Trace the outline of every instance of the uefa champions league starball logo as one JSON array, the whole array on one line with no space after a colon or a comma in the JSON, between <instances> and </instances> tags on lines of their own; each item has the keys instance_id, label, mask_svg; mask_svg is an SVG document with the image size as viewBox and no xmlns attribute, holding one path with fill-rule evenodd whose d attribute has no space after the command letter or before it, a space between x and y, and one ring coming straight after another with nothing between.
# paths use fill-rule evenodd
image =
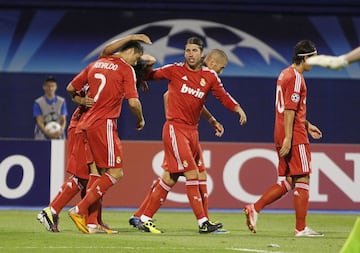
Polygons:
<instances>
[{"instance_id":1,"label":"uefa champions league starball logo","mask_svg":"<svg viewBox=\"0 0 360 253\"><path fill-rule=\"evenodd\" d=\"M141 33L147 34L152 39L153 45L144 45L145 53L152 55L158 60L155 66L159 66L170 63L183 61L184 57L184 48L186 40L190 37L195 36L200 37L205 42L205 54L210 50L215 48L222 49L227 55L229 59L229 63L226 69L243 68L249 67L250 63L246 64L247 56L250 58L250 56L246 54L244 50L250 51L252 55L256 55L258 62L264 66L269 66L272 62L276 62L285 66L289 63L275 50L257 38L245 32L233 27L215 22L193 19L176 19L172 20L166 20L154 22L139 26L121 33L104 42L91 52L84 58L85 61L91 58L98 56L106 45L112 41L122 38L130 34ZM259 68L256 64L252 64L254 68ZM247 62L253 61L253 56L252 60Z\"/></svg>"}]
</instances>

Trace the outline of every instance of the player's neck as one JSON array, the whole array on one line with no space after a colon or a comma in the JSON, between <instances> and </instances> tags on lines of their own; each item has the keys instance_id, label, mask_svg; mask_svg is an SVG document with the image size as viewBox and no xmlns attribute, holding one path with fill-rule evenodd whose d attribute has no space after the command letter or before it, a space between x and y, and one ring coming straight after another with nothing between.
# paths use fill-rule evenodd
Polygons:
<instances>
[{"instance_id":1,"label":"player's neck","mask_svg":"<svg viewBox=\"0 0 360 253\"><path fill-rule=\"evenodd\" d=\"M302 64L296 65L297 64L292 64L292 68L293 66L297 71L298 72L302 74L304 71L303 65Z\"/></svg>"},{"instance_id":2,"label":"player's neck","mask_svg":"<svg viewBox=\"0 0 360 253\"><path fill-rule=\"evenodd\" d=\"M192 66L190 66L190 65L186 63L185 65L188 70L196 72L200 70L202 65L203 64L199 64Z\"/></svg>"}]
</instances>

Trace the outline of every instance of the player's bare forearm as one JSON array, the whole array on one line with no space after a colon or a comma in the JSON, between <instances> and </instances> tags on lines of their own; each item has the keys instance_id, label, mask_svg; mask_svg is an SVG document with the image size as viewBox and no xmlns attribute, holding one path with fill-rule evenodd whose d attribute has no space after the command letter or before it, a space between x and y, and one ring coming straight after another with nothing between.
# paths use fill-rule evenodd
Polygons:
<instances>
[{"instance_id":1,"label":"player's bare forearm","mask_svg":"<svg viewBox=\"0 0 360 253\"><path fill-rule=\"evenodd\" d=\"M320 129L314 125L312 124L311 124L308 120L306 126L308 127L306 128L308 132L312 137L312 138L317 139L323 138L322 137L322 133Z\"/></svg>"},{"instance_id":2,"label":"player's bare forearm","mask_svg":"<svg viewBox=\"0 0 360 253\"><path fill-rule=\"evenodd\" d=\"M140 131L141 130L142 130L145 125L145 122L142 111L142 106L140 100L136 98L130 98L129 100L128 98L129 107L132 113L135 117L137 120L137 122L136 129Z\"/></svg>"},{"instance_id":3,"label":"player's bare forearm","mask_svg":"<svg viewBox=\"0 0 360 253\"><path fill-rule=\"evenodd\" d=\"M204 106L206 105L204 105L201 111L201 116L203 116L210 124L210 120L215 120L215 119L208 109Z\"/></svg>"},{"instance_id":4,"label":"player's bare forearm","mask_svg":"<svg viewBox=\"0 0 360 253\"><path fill-rule=\"evenodd\" d=\"M293 127L295 115L295 111L293 110L291 110L285 109L284 113L284 117L285 137L286 138L290 140L292 139L293 133Z\"/></svg>"},{"instance_id":5,"label":"player's bare forearm","mask_svg":"<svg viewBox=\"0 0 360 253\"><path fill-rule=\"evenodd\" d=\"M204 105L201 111L201 115L206 119L215 131L215 135L218 137L220 137L222 136L224 132L224 128L222 124L216 120L216 119L212 114L206 107L205 105Z\"/></svg>"},{"instance_id":6,"label":"player's bare forearm","mask_svg":"<svg viewBox=\"0 0 360 253\"><path fill-rule=\"evenodd\" d=\"M350 63L357 62L355 61L360 61L360 47L358 47L356 48L345 55L345 59Z\"/></svg>"},{"instance_id":7,"label":"player's bare forearm","mask_svg":"<svg viewBox=\"0 0 360 253\"><path fill-rule=\"evenodd\" d=\"M245 112L240 105L238 105L234 108L234 112L238 113L240 118L239 120L240 124L241 125L245 125L247 122L247 116Z\"/></svg>"},{"instance_id":8,"label":"player's bare forearm","mask_svg":"<svg viewBox=\"0 0 360 253\"><path fill-rule=\"evenodd\" d=\"M141 41L147 44L151 44L152 43L150 38L147 35L143 34L132 34L122 38L112 41L108 44L105 47L100 55L100 57L104 57L113 54L113 52L117 50L123 46L127 43L134 40Z\"/></svg>"},{"instance_id":9,"label":"player's bare forearm","mask_svg":"<svg viewBox=\"0 0 360 253\"><path fill-rule=\"evenodd\" d=\"M279 155L283 157L287 156L291 149L292 143L293 130L293 126L295 115L295 111L286 109L284 112L284 125L285 137L283 141L282 146L279 152Z\"/></svg>"}]
</instances>

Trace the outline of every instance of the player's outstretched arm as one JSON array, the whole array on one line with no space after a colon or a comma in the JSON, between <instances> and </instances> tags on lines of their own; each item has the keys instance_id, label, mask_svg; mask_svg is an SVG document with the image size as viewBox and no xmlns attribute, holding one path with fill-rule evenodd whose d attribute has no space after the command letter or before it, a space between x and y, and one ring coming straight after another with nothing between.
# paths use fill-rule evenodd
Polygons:
<instances>
[{"instance_id":1,"label":"player's outstretched arm","mask_svg":"<svg viewBox=\"0 0 360 253\"><path fill-rule=\"evenodd\" d=\"M357 61L360 61L360 46L356 48L349 52L345 55L345 58L348 62L350 64Z\"/></svg>"},{"instance_id":2,"label":"player's outstretched arm","mask_svg":"<svg viewBox=\"0 0 360 253\"><path fill-rule=\"evenodd\" d=\"M310 57L306 60L306 62L307 64L312 65L316 65L321 67L328 68L334 70L339 70L349 65L348 61L346 60L345 55L338 56L324 55L318 55Z\"/></svg>"},{"instance_id":3,"label":"player's outstretched arm","mask_svg":"<svg viewBox=\"0 0 360 253\"><path fill-rule=\"evenodd\" d=\"M358 47L345 54L338 56L324 55L320 55L309 57L306 62L310 65L317 65L322 67L331 69L336 70L342 69L343 68L354 62L360 61L360 47Z\"/></svg>"}]
</instances>

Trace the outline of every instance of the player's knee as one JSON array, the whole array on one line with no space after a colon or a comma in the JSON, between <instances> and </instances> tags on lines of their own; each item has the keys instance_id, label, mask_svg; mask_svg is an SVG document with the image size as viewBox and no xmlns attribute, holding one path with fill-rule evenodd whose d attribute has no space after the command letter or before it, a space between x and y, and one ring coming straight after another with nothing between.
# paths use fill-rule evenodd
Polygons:
<instances>
[{"instance_id":1,"label":"player's knee","mask_svg":"<svg viewBox=\"0 0 360 253\"><path fill-rule=\"evenodd\" d=\"M206 180L207 179L207 175L206 171L202 171L200 172L199 173L199 180Z\"/></svg>"},{"instance_id":2,"label":"player's knee","mask_svg":"<svg viewBox=\"0 0 360 253\"><path fill-rule=\"evenodd\" d=\"M184 171L184 175L187 181L190 180L197 180L199 179L199 175L198 170L190 170L185 172Z\"/></svg>"},{"instance_id":3,"label":"player's knee","mask_svg":"<svg viewBox=\"0 0 360 253\"><path fill-rule=\"evenodd\" d=\"M171 187L175 185L177 182L180 175L182 175L182 173L171 173L168 171L164 171L161 177L162 181L166 183L167 185Z\"/></svg>"},{"instance_id":4,"label":"player's knee","mask_svg":"<svg viewBox=\"0 0 360 253\"><path fill-rule=\"evenodd\" d=\"M123 176L124 175L123 170L124 169L121 168L117 169L110 169L106 172L117 181L119 181Z\"/></svg>"},{"instance_id":5,"label":"player's knee","mask_svg":"<svg viewBox=\"0 0 360 253\"><path fill-rule=\"evenodd\" d=\"M308 176L310 175L305 174L307 175L301 175L293 176L292 179L294 186L297 183L304 183L309 184L310 177Z\"/></svg>"},{"instance_id":6,"label":"player's knee","mask_svg":"<svg viewBox=\"0 0 360 253\"><path fill-rule=\"evenodd\" d=\"M283 180L278 183L282 188L284 193L288 192L295 187L292 185L292 181L287 179L285 179Z\"/></svg>"}]
</instances>

